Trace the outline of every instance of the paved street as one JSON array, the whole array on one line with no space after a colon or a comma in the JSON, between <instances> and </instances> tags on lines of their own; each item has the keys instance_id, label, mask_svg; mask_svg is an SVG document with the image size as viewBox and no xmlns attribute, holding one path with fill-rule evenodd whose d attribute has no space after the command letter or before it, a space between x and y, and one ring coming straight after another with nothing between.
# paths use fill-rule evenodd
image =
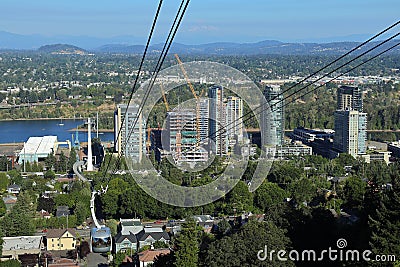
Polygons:
<instances>
[{"instance_id":1,"label":"paved street","mask_svg":"<svg viewBox=\"0 0 400 267\"><path fill-rule=\"evenodd\" d=\"M81 266L94 267L105 267L109 266L107 262L107 257L102 256L102 254L98 253L90 253L87 257L87 265L84 264L86 263L82 263Z\"/></svg>"}]
</instances>

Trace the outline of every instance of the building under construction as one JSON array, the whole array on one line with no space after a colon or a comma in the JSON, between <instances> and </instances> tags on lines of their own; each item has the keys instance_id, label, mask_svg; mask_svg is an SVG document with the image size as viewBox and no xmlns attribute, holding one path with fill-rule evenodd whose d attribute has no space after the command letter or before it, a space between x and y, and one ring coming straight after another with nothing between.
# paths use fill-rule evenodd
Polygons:
<instances>
[{"instance_id":1,"label":"building under construction","mask_svg":"<svg viewBox=\"0 0 400 267\"><path fill-rule=\"evenodd\" d=\"M170 151L176 163L189 162L187 163L196 162L202 162L208 160L208 152L204 147L200 146L198 148L194 149L197 145L197 138L196 115L196 111L189 109L177 109L167 113L167 129L168 135L165 141L167 150Z\"/></svg>"}]
</instances>

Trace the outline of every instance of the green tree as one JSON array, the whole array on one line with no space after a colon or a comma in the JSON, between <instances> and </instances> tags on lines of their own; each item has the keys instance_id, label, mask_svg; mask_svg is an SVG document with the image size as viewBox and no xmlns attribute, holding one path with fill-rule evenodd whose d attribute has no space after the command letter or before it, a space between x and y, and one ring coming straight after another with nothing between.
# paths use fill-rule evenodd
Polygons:
<instances>
[{"instance_id":1,"label":"green tree","mask_svg":"<svg viewBox=\"0 0 400 267\"><path fill-rule=\"evenodd\" d=\"M2 198L0 200L0 217L4 216L6 213L6 206Z\"/></svg>"},{"instance_id":2,"label":"green tree","mask_svg":"<svg viewBox=\"0 0 400 267\"><path fill-rule=\"evenodd\" d=\"M236 212L248 211L251 211L253 208L253 196L251 192L249 192L248 187L243 181L239 181L233 189L228 194L228 201L234 210L235 208Z\"/></svg>"},{"instance_id":3,"label":"green tree","mask_svg":"<svg viewBox=\"0 0 400 267\"><path fill-rule=\"evenodd\" d=\"M286 191L279 187L277 184L265 181L264 181L256 191L255 194L254 198L254 202L255 206L259 208L263 211L266 212L271 209L275 207L279 207L284 203L285 197L286 199L289 195Z\"/></svg>"},{"instance_id":4,"label":"green tree","mask_svg":"<svg viewBox=\"0 0 400 267\"><path fill-rule=\"evenodd\" d=\"M0 267L20 267L21 265L21 264L18 260L12 259L13 260L9 260L1 262L0 263Z\"/></svg>"},{"instance_id":5,"label":"green tree","mask_svg":"<svg viewBox=\"0 0 400 267\"><path fill-rule=\"evenodd\" d=\"M250 221L236 233L230 236L226 236L221 239L215 241L210 244L203 261L203 266L213 267L222 266L294 266L294 263L290 261L279 261L276 257L271 261L268 260L262 261L257 258L258 251L263 250L266 245L269 249L282 250L286 250L291 247L290 239L285 235L284 231L280 229L272 223ZM261 257L265 254L261 253Z\"/></svg>"},{"instance_id":6,"label":"green tree","mask_svg":"<svg viewBox=\"0 0 400 267\"><path fill-rule=\"evenodd\" d=\"M72 172L73 170L73 166L74 164L77 160L77 154L74 148L72 148L68 159L67 168L68 170L66 171Z\"/></svg>"},{"instance_id":7,"label":"green tree","mask_svg":"<svg viewBox=\"0 0 400 267\"><path fill-rule=\"evenodd\" d=\"M55 168L57 172L62 172L66 171L67 165L67 159L63 151L61 151L60 155L57 162L56 161Z\"/></svg>"},{"instance_id":8,"label":"green tree","mask_svg":"<svg viewBox=\"0 0 400 267\"><path fill-rule=\"evenodd\" d=\"M16 170L12 170L7 173L10 177L11 181L13 184L17 184L19 185L21 184L23 180L22 176L20 172Z\"/></svg>"},{"instance_id":9,"label":"green tree","mask_svg":"<svg viewBox=\"0 0 400 267\"><path fill-rule=\"evenodd\" d=\"M6 190L9 184L9 179L6 174L7 173L0 173L0 190Z\"/></svg>"},{"instance_id":10,"label":"green tree","mask_svg":"<svg viewBox=\"0 0 400 267\"><path fill-rule=\"evenodd\" d=\"M381 200L376 209L372 211L368 219L368 222L371 233L371 238L370 243L372 250L375 254L383 254L390 255L388 254L400 255L400 176L400 164L396 164L395 169L391 175L392 177L392 188L386 191L381 194ZM379 190L371 193L375 194L379 194Z\"/></svg>"},{"instance_id":11,"label":"green tree","mask_svg":"<svg viewBox=\"0 0 400 267\"><path fill-rule=\"evenodd\" d=\"M51 152L46 159L45 162L45 164L48 170L51 169L55 168L56 163L56 159L54 155Z\"/></svg>"},{"instance_id":12,"label":"green tree","mask_svg":"<svg viewBox=\"0 0 400 267\"><path fill-rule=\"evenodd\" d=\"M193 219L187 219L187 221L182 225L182 229L176 239L174 243L175 249L175 257L174 266L179 267L183 266L188 267L197 267L199 262L199 246L202 230L198 227Z\"/></svg>"},{"instance_id":13,"label":"green tree","mask_svg":"<svg viewBox=\"0 0 400 267\"><path fill-rule=\"evenodd\" d=\"M345 205L349 207L361 207L363 203L364 195L366 191L366 182L362 181L359 177L356 177L352 176L347 179L344 186L343 191L345 197L345 201L346 201Z\"/></svg>"},{"instance_id":14,"label":"green tree","mask_svg":"<svg viewBox=\"0 0 400 267\"><path fill-rule=\"evenodd\" d=\"M49 169L44 173L44 178L47 179L54 179L55 177L55 172L53 170Z\"/></svg>"},{"instance_id":15,"label":"green tree","mask_svg":"<svg viewBox=\"0 0 400 267\"><path fill-rule=\"evenodd\" d=\"M51 198L49 198L39 197L37 201L37 211L45 210L46 211L50 213L53 213L55 208L55 203L53 199Z\"/></svg>"},{"instance_id":16,"label":"green tree","mask_svg":"<svg viewBox=\"0 0 400 267\"><path fill-rule=\"evenodd\" d=\"M74 211L75 216L76 214L77 224L79 225L81 224L89 217L90 213L87 206L89 206L81 201L78 201L76 204Z\"/></svg>"},{"instance_id":17,"label":"green tree","mask_svg":"<svg viewBox=\"0 0 400 267\"><path fill-rule=\"evenodd\" d=\"M17 203L15 205L8 214L5 215L1 222L2 227L4 236L9 236L32 235L34 232L34 225L33 221L35 208L33 206L32 201L30 197L27 193L21 192L18 197Z\"/></svg>"},{"instance_id":18,"label":"green tree","mask_svg":"<svg viewBox=\"0 0 400 267\"><path fill-rule=\"evenodd\" d=\"M117 234L118 226L119 222L117 220L113 219L110 219L106 221L106 226L110 228L112 236L115 236Z\"/></svg>"},{"instance_id":19,"label":"green tree","mask_svg":"<svg viewBox=\"0 0 400 267\"><path fill-rule=\"evenodd\" d=\"M162 241L156 241L152 244L154 248L154 249L167 248L169 247L168 243L166 243Z\"/></svg>"},{"instance_id":20,"label":"green tree","mask_svg":"<svg viewBox=\"0 0 400 267\"><path fill-rule=\"evenodd\" d=\"M9 162L6 156L1 156L0 159L0 171L6 171L8 170L8 166Z\"/></svg>"}]
</instances>

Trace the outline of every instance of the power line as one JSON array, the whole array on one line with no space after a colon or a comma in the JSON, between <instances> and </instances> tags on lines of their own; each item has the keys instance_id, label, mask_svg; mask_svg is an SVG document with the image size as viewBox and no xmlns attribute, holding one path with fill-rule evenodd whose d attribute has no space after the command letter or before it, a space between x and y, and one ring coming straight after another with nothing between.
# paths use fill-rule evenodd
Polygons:
<instances>
[{"instance_id":1,"label":"power line","mask_svg":"<svg viewBox=\"0 0 400 267\"><path fill-rule=\"evenodd\" d=\"M141 61L139 67L138 72L135 79L129 99L128 103L132 100L133 96L143 65L152 37L158 18L161 8L163 1L164 0L160 0L157 9L151 28L149 35ZM124 118L122 121L121 127L119 129L117 137L114 142L117 143L121 133L124 121L125 121L127 115L125 112ZM105 171L104 170L103 175L104 177L107 173L111 160L112 157L110 157L107 164Z\"/></svg>"},{"instance_id":2,"label":"power line","mask_svg":"<svg viewBox=\"0 0 400 267\"><path fill-rule=\"evenodd\" d=\"M127 143L131 136L138 121L139 117L143 110L145 104L148 98L163 64L177 32L189 4L191 0L184 1L186 0L182 0L181 4L179 8L176 16L172 25L166 41L156 66L154 70L153 75L148 85L144 96L141 102L135 117L135 120L132 127L129 132L128 136L125 140L123 147L126 148ZM120 162L122 157L122 153L120 153L117 162L114 166L113 174L116 170ZM129 107L130 102L127 106ZM183 6L183 11L182 9Z\"/></svg>"},{"instance_id":3,"label":"power line","mask_svg":"<svg viewBox=\"0 0 400 267\"><path fill-rule=\"evenodd\" d=\"M271 105L270 107L274 106L305 89L317 82L333 73L347 65L379 47L400 35L400 33L398 33L369 49L356 57L327 73L311 83L297 90L281 100ZM259 106L251 111L248 112L239 118L225 126L228 126L237 122L249 115L251 116L244 121L247 121L254 117L254 111L260 109L267 104L268 108L268 102ZM206 140L212 136L217 136L218 132L222 134L231 129L232 129L240 124L235 124L232 128L228 128L224 127L210 134L205 138L199 141L199 144L201 144ZM289 88L289 89L285 90L278 95L269 101L274 100L282 95L286 92L305 81L305 79L302 80ZM388 29L400 23L399 21L383 31L379 34L375 35L376 37L383 33ZM333 65L331 63L326 66ZM255 114L259 114L262 112L258 112ZM372 38L368 39L372 41ZM347 56L350 53L346 53ZM343 56L339 57L343 59ZM325 69L325 67L321 69ZM311 77L305 78L307 79ZM337 60L333 61L336 62Z\"/></svg>"},{"instance_id":4,"label":"power line","mask_svg":"<svg viewBox=\"0 0 400 267\"><path fill-rule=\"evenodd\" d=\"M348 73L365 64L374 59L391 50L400 45L400 42L397 43L381 52L370 58L362 62L346 71L332 78L328 81L316 87L311 90L300 96L295 98L289 102L284 105L285 106L296 101L297 100L313 92L336 79ZM259 114L264 111L268 109L268 106L267 108L256 114ZM247 118L247 119L242 122L244 122L252 118ZM283 98L282 101L286 99L288 98Z\"/></svg>"}]
</instances>

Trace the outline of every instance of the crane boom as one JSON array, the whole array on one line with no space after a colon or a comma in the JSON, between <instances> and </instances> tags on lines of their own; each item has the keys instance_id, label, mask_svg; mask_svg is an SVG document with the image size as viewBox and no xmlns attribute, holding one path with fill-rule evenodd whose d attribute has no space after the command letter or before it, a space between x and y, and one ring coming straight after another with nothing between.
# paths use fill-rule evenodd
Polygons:
<instances>
[{"instance_id":1,"label":"crane boom","mask_svg":"<svg viewBox=\"0 0 400 267\"><path fill-rule=\"evenodd\" d=\"M160 86L163 99L166 109L167 112L171 111L170 110L170 108L166 97L164 88L162 83L160 83Z\"/></svg>"},{"instance_id":2,"label":"crane boom","mask_svg":"<svg viewBox=\"0 0 400 267\"><path fill-rule=\"evenodd\" d=\"M181 70L190 89L193 95L196 100L196 133L197 131L196 140L197 138L196 146L198 146L200 141L200 101L199 103L200 98L196 93L194 88L190 80L184 67L182 62L179 57L178 54L174 54L175 57L179 65Z\"/></svg>"}]
</instances>

